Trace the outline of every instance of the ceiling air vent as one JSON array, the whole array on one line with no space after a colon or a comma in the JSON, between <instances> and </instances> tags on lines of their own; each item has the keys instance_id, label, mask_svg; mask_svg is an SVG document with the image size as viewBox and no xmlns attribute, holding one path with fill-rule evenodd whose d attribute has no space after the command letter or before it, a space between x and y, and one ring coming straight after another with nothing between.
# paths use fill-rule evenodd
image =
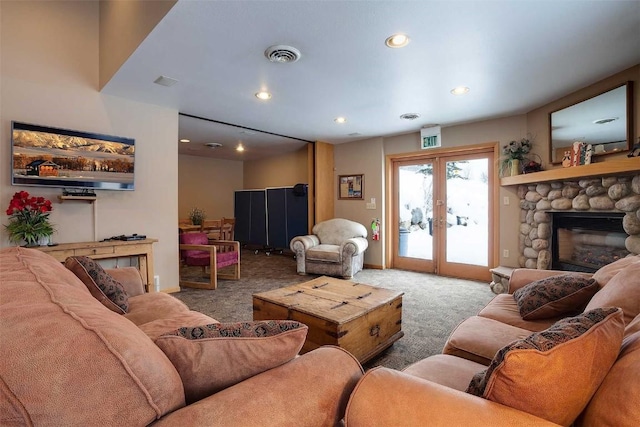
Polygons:
<instances>
[{"instance_id":1,"label":"ceiling air vent","mask_svg":"<svg viewBox=\"0 0 640 427\"><path fill-rule=\"evenodd\" d=\"M205 143L205 147L206 146L211 149L214 149L222 147L222 144L220 143L215 142L211 142L209 143Z\"/></svg>"},{"instance_id":2,"label":"ceiling air vent","mask_svg":"<svg viewBox=\"0 0 640 427\"><path fill-rule=\"evenodd\" d=\"M161 75L153 82L157 84L168 87L172 86L178 82L178 80L170 77Z\"/></svg>"},{"instance_id":3,"label":"ceiling air vent","mask_svg":"<svg viewBox=\"0 0 640 427\"><path fill-rule=\"evenodd\" d=\"M408 120L414 120L420 117L420 115L416 113L405 113L400 116L401 119Z\"/></svg>"},{"instance_id":4,"label":"ceiling air vent","mask_svg":"<svg viewBox=\"0 0 640 427\"><path fill-rule=\"evenodd\" d=\"M268 48L265 52L266 58L275 63L292 63L300 60L301 54L299 50L293 47L284 45L276 45Z\"/></svg>"}]
</instances>

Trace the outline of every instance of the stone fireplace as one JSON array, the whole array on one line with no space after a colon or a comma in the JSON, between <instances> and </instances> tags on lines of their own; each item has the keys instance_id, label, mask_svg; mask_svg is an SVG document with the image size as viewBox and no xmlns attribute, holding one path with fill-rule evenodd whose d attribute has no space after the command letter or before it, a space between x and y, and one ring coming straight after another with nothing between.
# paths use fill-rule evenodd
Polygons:
<instances>
[{"instance_id":1,"label":"stone fireplace","mask_svg":"<svg viewBox=\"0 0 640 427\"><path fill-rule=\"evenodd\" d=\"M640 254L640 175L630 176L623 175L554 182L519 185L517 190L521 208L519 246L520 251L519 266L536 269L558 269L572 271L596 271L598 264L585 267L581 270L574 266L554 263L554 258L565 258L570 249L573 258L609 255ZM554 242L552 238L554 230L554 215L557 235L559 223L565 224ZM621 230L610 230L617 217L621 225ZM579 223L595 229L587 232L576 224ZM571 213L575 214L572 221L565 218L571 218ZM606 230L597 230L599 224Z\"/></svg>"}]
</instances>

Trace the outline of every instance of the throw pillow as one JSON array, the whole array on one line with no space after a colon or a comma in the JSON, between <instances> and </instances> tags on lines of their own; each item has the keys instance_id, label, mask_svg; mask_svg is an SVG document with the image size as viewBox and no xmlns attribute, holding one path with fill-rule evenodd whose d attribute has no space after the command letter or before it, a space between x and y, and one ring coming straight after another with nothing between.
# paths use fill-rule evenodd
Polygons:
<instances>
[{"instance_id":1,"label":"throw pillow","mask_svg":"<svg viewBox=\"0 0 640 427\"><path fill-rule=\"evenodd\" d=\"M183 382L187 404L191 403L238 383L248 378L281 365L296 357L303 345L307 334L308 327L300 322L279 320L218 324L211 324L194 327L183 327L164 334L154 341L164 352L176 368Z\"/></svg>"},{"instance_id":2,"label":"throw pillow","mask_svg":"<svg viewBox=\"0 0 640 427\"><path fill-rule=\"evenodd\" d=\"M123 314L127 313L129 308L128 299L128 295L122 284L106 273L102 266L92 259L84 256L68 257L65 261L65 266L75 274L85 285L93 296L106 307L119 314Z\"/></svg>"},{"instance_id":3,"label":"throw pillow","mask_svg":"<svg viewBox=\"0 0 640 427\"><path fill-rule=\"evenodd\" d=\"M618 308L602 308L587 312L575 317L560 320L545 331L537 332L524 339L515 341L499 350L487 369L475 375L468 387L467 392L532 414L561 425L570 425L583 410L605 377L618 356L624 330L622 311Z\"/></svg>"},{"instance_id":4,"label":"throw pillow","mask_svg":"<svg viewBox=\"0 0 640 427\"><path fill-rule=\"evenodd\" d=\"M523 319L532 320L552 318L568 314L580 313L599 288L597 283L594 279L570 274L563 274L535 281L515 291L513 295Z\"/></svg>"}]
</instances>

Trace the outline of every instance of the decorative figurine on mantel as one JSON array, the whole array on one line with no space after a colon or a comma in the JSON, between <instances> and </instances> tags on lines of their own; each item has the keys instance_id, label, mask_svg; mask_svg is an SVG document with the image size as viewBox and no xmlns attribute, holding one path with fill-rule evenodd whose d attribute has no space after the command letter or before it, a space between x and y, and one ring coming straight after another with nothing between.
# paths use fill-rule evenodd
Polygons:
<instances>
[{"instance_id":1,"label":"decorative figurine on mantel","mask_svg":"<svg viewBox=\"0 0 640 427\"><path fill-rule=\"evenodd\" d=\"M631 158L632 157L640 157L640 137L638 137L638 142L634 145L632 149L627 156L627 157Z\"/></svg>"}]
</instances>

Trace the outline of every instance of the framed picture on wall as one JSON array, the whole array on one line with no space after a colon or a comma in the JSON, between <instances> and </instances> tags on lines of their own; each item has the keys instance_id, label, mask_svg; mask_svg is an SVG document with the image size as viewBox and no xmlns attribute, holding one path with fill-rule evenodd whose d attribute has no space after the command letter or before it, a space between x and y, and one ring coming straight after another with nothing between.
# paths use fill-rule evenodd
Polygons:
<instances>
[{"instance_id":1,"label":"framed picture on wall","mask_svg":"<svg viewBox=\"0 0 640 427\"><path fill-rule=\"evenodd\" d=\"M338 189L339 199L352 200L363 200L364 194L364 174L356 174L354 175L340 175L338 179Z\"/></svg>"}]
</instances>

